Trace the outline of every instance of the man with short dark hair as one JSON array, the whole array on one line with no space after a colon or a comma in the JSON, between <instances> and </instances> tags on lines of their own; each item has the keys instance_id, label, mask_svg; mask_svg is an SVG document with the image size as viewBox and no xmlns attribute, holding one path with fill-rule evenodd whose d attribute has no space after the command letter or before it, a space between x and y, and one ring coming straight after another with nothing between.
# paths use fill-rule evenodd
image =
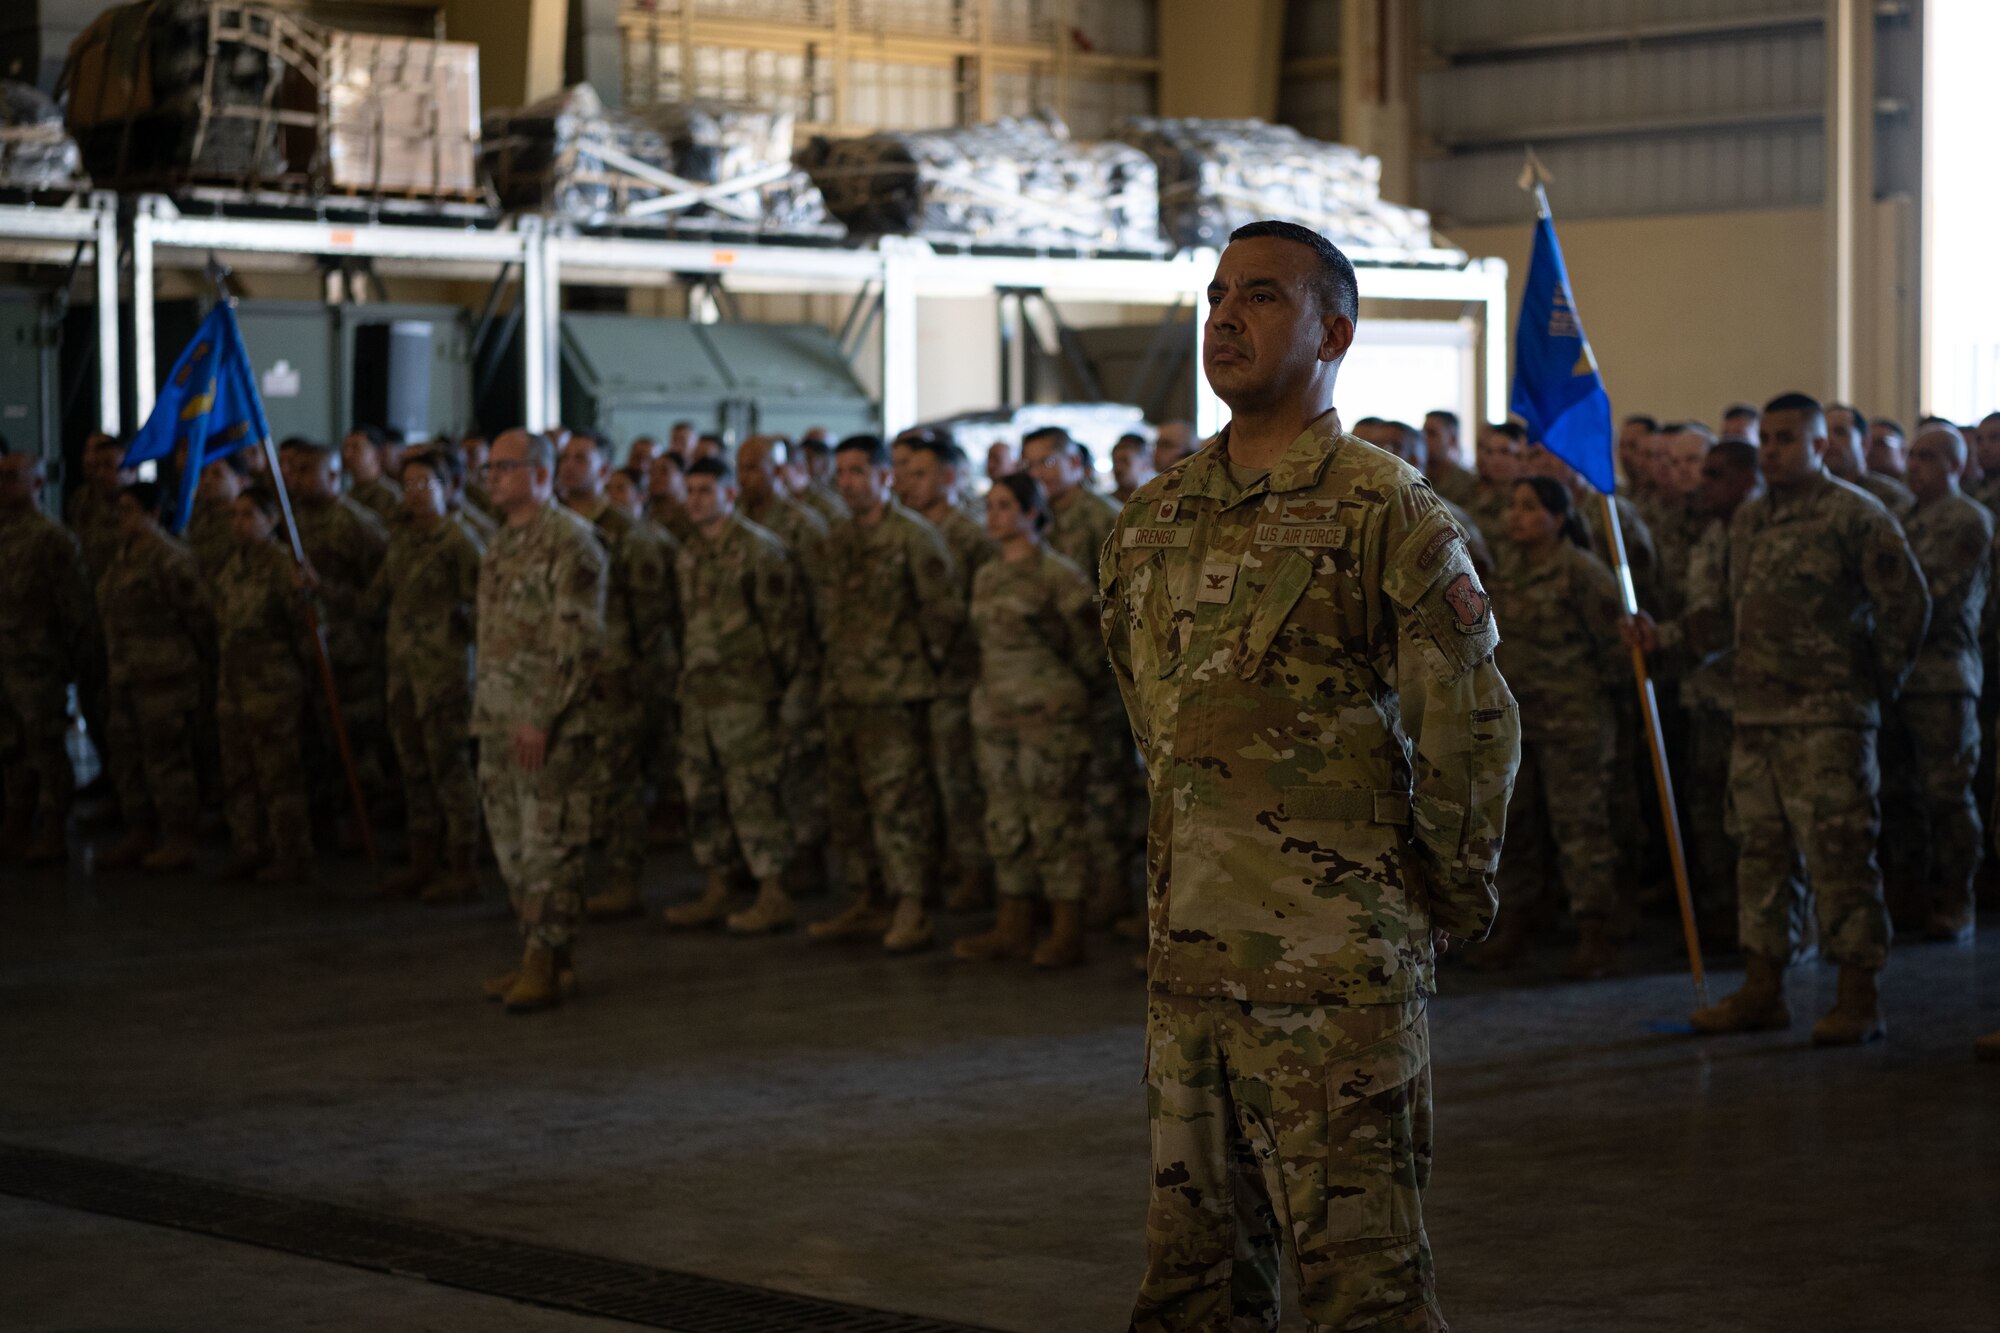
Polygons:
<instances>
[{"instance_id":1,"label":"man with short dark hair","mask_svg":"<svg viewBox=\"0 0 2000 1333\"><path fill-rule=\"evenodd\" d=\"M952 646L962 633L966 612L948 548L935 529L892 498L889 449L875 436L853 436L835 447L836 483L852 515L830 534L814 586L823 654L829 820L852 903L842 914L808 928L814 940L877 938L888 953L910 953L931 946L935 928L924 906L934 873L938 831L925 721ZM890 914L868 881L877 863L895 911Z\"/></svg>"},{"instance_id":2,"label":"man with short dark hair","mask_svg":"<svg viewBox=\"0 0 2000 1333\"><path fill-rule=\"evenodd\" d=\"M1887 418L1875 418L1869 422L1865 455L1868 471L1901 482L1906 481L1905 432L1898 422ZM1948 423L1933 419L1927 419L1920 423L1920 432L1929 426Z\"/></svg>"},{"instance_id":3,"label":"man with short dark hair","mask_svg":"<svg viewBox=\"0 0 2000 1333\"><path fill-rule=\"evenodd\" d=\"M686 420L681 420L673 423L670 429L669 438L664 449L664 453L679 460L684 467L692 461L691 457L697 432L696 423Z\"/></svg>"},{"instance_id":4,"label":"man with short dark hair","mask_svg":"<svg viewBox=\"0 0 2000 1333\"><path fill-rule=\"evenodd\" d=\"M1650 446L1652 439L1661 429L1657 418L1644 414L1635 414L1625 417L1620 425L1616 443L1616 461L1623 481L1619 491L1635 501L1649 499L1653 488Z\"/></svg>"},{"instance_id":5,"label":"man with short dark hair","mask_svg":"<svg viewBox=\"0 0 2000 1333\"><path fill-rule=\"evenodd\" d=\"M515 428L494 441L488 466L489 486L504 525L482 560L478 589L476 669L472 725L478 744L480 786L491 840L525 943L519 968L485 982L485 993L516 1014L548 1009L576 991L573 941L581 917L592 804L590 776L595 759L593 689L605 650L607 557L587 520L552 502L557 450L548 437Z\"/></svg>"},{"instance_id":6,"label":"man with short dark hair","mask_svg":"<svg viewBox=\"0 0 2000 1333\"><path fill-rule=\"evenodd\" d=\"M1365 416L1351 427L1353 435L1394 455L1420 472L1427 470L1428 435L1405 422ZM1461 530L1476 570L1485 578L1493 570L1493 557L1483 534L1470 514L1441 494L1439 498Z\"/></svg>"},{"instance_id":7,"label":"man with short dark hair","mask_svg":"<svg viewBox=\"0 0 2000 1333\"><path fill-rule=\"evenodd\" d=\"M1161 424L1155 434L1152 463L1156 474L1165 471L1193 454L1200 445L1193 423L1183 420L1173 420Z\"/></svg>"},{"instance_id":8,"label":"man with short dark hair","mask_svg":"<svg viewBox=\"0 0 2000 1333\"><path fill-rule=\"evenodd\" d=\"M341 456L349 479L348 496L364 506L388 527L401 522L405 516L400 489L386 473L382 459L384 433L374 426L357 425L342 439Z\"/></svg>"},{"instance_id":9,"label":"man with short dark hair","mask_svg":"<svg viewBox=\"0 0 2000 1333\"><path fill-rule=\"evenodd\" d=\"M1358 310L1351 265L1325 238L1290 223L1257 223L1233 233L1208 290L1202 369L1233 420L1190 461L1143 486L1118 520L1102 569L1103 627L1115 674L1147 758L1151 785L1147 1069L1153 1172L1147 1226L1148 1265L1130 1325L1133 1332L1279 1326L1279 1257L1290 1261L1306 1324L1317 1329L1442 1330L1422 1207L1431 1156L1427 999L1444 939L1484 937L1496 911L1493 879L1520 740L1515 704L1491 658L1498 637L1487 599L1451 518L1415 469L1344 434L1330 403ZM1421 725L1406 726L1397 683L1425 676Z\"/></svg>"},{"instance_id":10,"label":"man with short dark hair","mask_svg":"<svg viewBox=\"0 0 2000 1333\"><path fill-rule=\"evenodd\" d=\"M1829 436L1824 468L1830 475L1862 489L1876 498L1900 521L1907 519L1915 507L1915 498L1899 480L1869 470L1864 463L1871 422L1857 408L1843 404L1832 404L1823 409Z\"/></svg>"},{"instance_id":11,"label":"man with short dark hair","mask_svg":"<svg viewBox=\"0 0 2000 1333\"><path fill-rule=\"evenodd\" d=\"M722 435L715 433L702 433L696 438L689 455L691 461L697 462L707 458L726 458L728 454L727 443Z\"/></svg>"},{"instance_id":12,"label":"man with short dark hair","mask_svg":"<svg viewBox=\"0 0 2000 1333\"><path fill-rule=\"evenodd\" d=\"M1505 531L1506 513L1511 505L1515 484L1520 478L1527 451L1526 430L1518 421L1510 420L1485 425L1479 433L1475 457L1477 481L1472 498L1464 507L1482 530Z\"/></svg>"},{"instance_id":13,"label":"man with short dark hair","mask_svg":"<svg viewBox=\"0 0 2000 1333\"><path fill-rule=\"evenodd\" d=\"M1111 451L1111 464L1114 482L1113 499L1121 505L1127 502L1138 487L1155 475L1151 448L1144 436L1136 433L1126 433L1115 442Z\"/></svg>"},{"instance_id":14,"label":"man with short dark hair","mask_svg":"<svg viewBox=\"0 0 2000 1333\"><path fill-rule=\"evenodd\" d=\"M830 481L832 447L824 427L813 427L806 431L789 453L786 465L789 494L818 513L829 525L848 517L848 510Z\"/></svg>"},{"instance_id":15,"label":"man with short dark hair","mask_svg":"<svg viewBox=\"0 0 2000 1333\"><path fill-rule=\"evenodd\" d=\"M1820 403L1797 392L1770 401L1760 418L1759 464L1768 490L1740 507L1731 523L1728 608L1734 629L1735 732L1729 791L1739 840L1739 926L1747 972L1744 987L1691 1018L1699 1033L1785 1030L1791 1020L1784 993L1784 970L1802 943L1795 912L1810 888L1818 908L1821 952L1840 965L1839 1002L1812 1030L1816 1045L1857 1044L1885 1034L1875 979L1887 958L1890 932L1876 847L1879 826L1877 740L1884 701L1896 698L1917 658L1931 607L1924 579L1898 524L1876 500L1827 472L1828 426Z\"/></svg>"},{"instance_id":16,"label":"man with short dark hair","mask_svg":"<svg viewBox=\"0 0 2000 1333\"><path fill-rule=\"evenodd\" d=\"M1722 414L1721 439L1743 441L1755 446L1758 439L1760 412L1754 405L1739 403L1727 407Z\"/></svg>"},{"instance_id":17,"label":"man with short dark hair","mask_svg":"<svg viewBox=\"0 0 2000 1333\"><path fill-rule=\"evenodd\" d=\"M1980 477L1966 489L1966 494L2000 516L2000 412L1992 412L1982 418L1969 439L1973 447Z\"/></svg>"},{"instance_id":18,"label":"man with short dark hair","mask_svg":"<svg viewBox=\"0 0 2000 1333\"><path fill-rule=\"evenodd\" d=\"M1469 504L1477 484L1477 474L1466 466L1461 456L1460 419L1456 413L1445 409L1434 409L1425 414L1422 429L1426 460L1424 470L1433 487L1442 498L1462 508Z\"/></svg>"}]
</instances>

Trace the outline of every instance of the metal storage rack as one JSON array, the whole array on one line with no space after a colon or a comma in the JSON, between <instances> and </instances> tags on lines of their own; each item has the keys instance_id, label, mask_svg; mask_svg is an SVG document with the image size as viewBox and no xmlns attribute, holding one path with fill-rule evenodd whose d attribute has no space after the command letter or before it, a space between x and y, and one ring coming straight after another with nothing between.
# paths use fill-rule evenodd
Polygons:
<instances>
[{"instance_id":1,"label":"metal storage rack","mask_svg":"<svg viewBox=\"0 0 2000 1333\"><path fill-rule=\"evenodd\" d=\"M117 313L119 307L118 210L116 195L99 192L57 204L0 204L0 261L58 265L80 265L87 249L95 283L100 429L117 434L121 427L119 335Z\"/></svg>"},{"instance_id":2,"label":"metal storage rack","mask_svg":"<svg viewBox=\"0 0 2000 1333\"><path fill-rule=\"evenodd\" d=\"M196 265L210 252L391 259L443 277L472 264L497 272L518 265L523 334L525 419L551 425L560 413L559 324L564 283L606 285L608 279L693 282L712 295L736 291L852 294L856 300L841 339L852 354L879 321L883 428L895 431L918 421L917 355L926 297L992 295L1008 289L1037 288L1054 295L1133 304L1192 303L1197 311L1213 270L1214 254L1196 251L1169 259L939 253L922 241L886 236L866 248L596 235L538 216L512 216L490 225L436 225L184 215L163 196L139 199L130 234L135 292L150 294L160 257ZM1396 265L1364 258L1356 267L1363 299L1451 303L1483 315L1485 412L1496 420L1506 412L1506 265L1497 259ZM152 301L135 301L136 420L150 412L154 396L155 356ZM1223 411L1197 377L1198 427L1205 434L1220 427Z\"/></svg>"}]
</instances>

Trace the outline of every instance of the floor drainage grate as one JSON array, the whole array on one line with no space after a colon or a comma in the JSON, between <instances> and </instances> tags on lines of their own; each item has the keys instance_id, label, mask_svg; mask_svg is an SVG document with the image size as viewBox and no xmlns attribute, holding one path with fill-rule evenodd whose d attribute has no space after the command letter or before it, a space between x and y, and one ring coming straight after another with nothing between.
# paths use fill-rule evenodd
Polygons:
<instances>
[{"instance_id":1,"label":"floor drainage grate","mask_svg":"<svg viewBox=\"0 0 2000 1333\"><path fill-rule=\"evenodd\" d=\"M160 1225L379 1272L680 1333L988 1333L975 1326L871 1309L500 1238L368 1211L254 1190L89 1157L0 1144L0 1194Z\"/></svg>"}]
</instances>

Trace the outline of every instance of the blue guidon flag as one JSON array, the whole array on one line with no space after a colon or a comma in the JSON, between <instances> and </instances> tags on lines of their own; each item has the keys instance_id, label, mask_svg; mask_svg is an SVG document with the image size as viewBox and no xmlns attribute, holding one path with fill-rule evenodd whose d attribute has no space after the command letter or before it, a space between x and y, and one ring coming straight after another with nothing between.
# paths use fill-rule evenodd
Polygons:
<instances>
[{"instance_id":1,"label":"blue guidon flag","mask_svg":"<svg viewBox=\"0 0 2000 1333\"><path fill-rule=\"evenodd\" d=\"M125 467L158 460L186 451L178 461L178 492L168 526L178 534L187 526L201 470L207 463L244 447L261 447L270 433L250 362L231 304L222 300L209 313L168 374L149 417L124 456Z\"/></svg>"},{"instance_id":2,"label":"blue guidon flag","mask_svg":"<svg viewBox=\"0 0 2000 1333\"><path fill-rule=\"evenodd\" d=\"M1510 409L1524 420L1531 442L1541 443L1576 469L1595 488L1608 496L1616 489L1611 405L1577 309L1556 232L1544 200L1539 218L1517 331Z\"/></svg>"}]
</instances>

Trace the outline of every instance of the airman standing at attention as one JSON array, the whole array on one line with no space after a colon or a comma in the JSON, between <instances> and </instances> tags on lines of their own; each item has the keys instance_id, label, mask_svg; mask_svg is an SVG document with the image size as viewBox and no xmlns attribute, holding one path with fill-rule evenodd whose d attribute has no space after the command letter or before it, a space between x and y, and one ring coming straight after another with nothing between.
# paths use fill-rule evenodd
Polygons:
<instances>
[{"instance_id":1,"label":"airman standing at attention","mask_svg":"<svg viewBox=\"0 0 2000 1333\"><path fill-rule=\"evenodd\" d=\"M687 465L680 454L669 451L657 456L647 474L646 517L664 529L678 542L687 542L695 529L685 508L686 492L685 476Z\"/></svg>"},{"instance_id":2,"label":"airman standing at attention","mask_svg":"<svg viewBox=\"0 0 2000 1333\"><path fill-rule=\"evenodd\" d=\"M892 474L888 449L877 436L844 438L836 448L836 481L852 515L830 534L814 586L823 654L829 820L852 903L842 914L808 928L818 941L879 937L885 950L899 954L929 947L935 928L923 905L935 871L938 820L931 776L926 719L952 646L962 633L966 610L949 551L935 528L890 498ZM896 909L889 915L869 881L876 864Z\"/></svg>"},{"instance_id":3,"label":"airman standing at attention","mask_svg":"<svg viewBox=\"0 0 2000 1333\"><path fill-rule=\"evenodd\" d=\"M639 889L646 839L644 744L668 718L680 669L678 600L674 582L675 544L662 527L615 510L603 497L609 463L602 443L591 433L578 431L561 449L556 486L564 506L590 523L607 555L606 635L593 704L597 760L594 775L596 805L591 822L593 841L604 850L608 884L585 901L591 918L617 918L644 911ZM671 748L664 753L678 754L678 742L668 735Z\"/></svg>"},{"instance_id":4,"label":"airman standing at attention","mask_svg":"<svg viewBox=\"0 0 2000 1333\"><path fill-rule=\"evenodd\" d=\"M1862 489L1881 502L1899 522L1907 520L1917 503L1910 489L1895 478L1871 471L1866 467L1866 453L1871 427L1870 420L1856 408L1843 404L1830 404L1825 409L1828 437L1824 469L1832 476Z\"/></svg>"},{"instance_id":5,"label":"airman standing at attention","mask_svg":"<svg viewBox=\"0 0 2000 1333\"><path fill-rule=\"evenodd\" d=\"M478 791L471 765L469 728L478 580L484 546L447 513L447 498L458 486L456 454L442 449L415 452L405 459L402 476L404 514L393 530L387 555L368 593L386 624L388 714L402 780L409 865L381 885L384 895L421 894L426 901L445 902L477 895L476 858L479 844Z\"/></svg>"},{"instance_id":6,"label":"airman standing at attention","mask_svg":"<svg viewBox=\"0 0 2000 1333\"><path fill-rule=\"evenodd\" d=\"M804 595L806 647L787 687L781 710L781 726L786 748L783 770L783 805L789 817L797 851L791 859L791 893L801 895L825 893L829 828L827 764L828 740L821 670L821 638L825 627L810 623L817 614L816 586L825 573L824 558L830 529L826 520L790 492L789 449L781 436L752 436L740 447L735 468L741 516L776 537L793 560Z\"/></svg>"},{"instance_id":7,"label":"airman standing at attention","mask_svg":"<svg viewBox=\"0 0 2000 1333\"><path fill-rule=\"evenodd\" d=\"M1817 903L1822 953L1840 965L1839 1002L1812 1030L1815 1044L1856 1044L1885 1035L1875 979L1887 960L1890 930L1876 848L1879 827L1877 741L1883 703L1895 699L1919 655L1931 606L1922 573L1896 521L1872 496L1829 475L1823 461L1829 447L1825 414L1816 399L1788 393L1768 403L1762 415L1759 462L1768 490L1737 509L1730 535L1729 586L1735 641L1736 718L1730 792L1739 844L1739 928L1748 970L1743 988L1691 1017L1697 1032L1724 1033L1788 1028L1783 972L1799 942L1795 908L1810 890Z\"/></svg>"},{"instance_id":8,"label":"airman standing at attention","mask_svg":"<svg viewBox=\"0 0 2000 1333\"><path fill-rule=\"evenodd\" d=\"M1928 853L1921 887L1928 891L1926 934L1936 941L1968 941L1975 926L1975 876L1982 853L1982 826L1972 790L1982 742L1976 706L1984 677L1979 640L1991 575L1994 516L1982 506L1959 493L1958 476L1968 450L1960 432L1947 424L1923 428L1907 454L1906 476L1917 503L1906 524L1907 539L1927 582L1932 610L1923 645L1897 706L1911 749L1911 780L1917 788L1923 821L1911 840Z\"/></svg>"},{"instance_id":9,"label":"airman standing at attention","mask_svg":"<svg viewBox=\"0 0 2000 1333\"><path fill-rule=\"evenodd\" d=\"M482 561L479 584L473 720L483 806L497 859L526 942L520 968L486 982L485 993L516 1013L550 1008L576 989L571 951L583 907L583 886L595 804L591 776L596 757L592 695L605 651L607 558L588 521L551 502L557 450L545 436L511 429L494 442L488 467L489 487L505 524Z\"/></svg>"},{"instance_id":10,"label":"airman standing at attention","mask_svg":"<svg viewBox=\"0 0 2000 1333\"><path fill-rule=\"evenodd\" d=\"M103 576L122 541L117 516L118 502L123 486L136 478L122 466L126 447L115 436L96 431L87 438L82 453L83 485L68 498L66 520L81 544L92 587Z\"/></svg>"},{"instance_id":11,"label":"airman standing at attention","mask_svg":"<svg viewBox=\"0 0 2000 1333\"><path fill-rule=\"evenodd\" d=\"M124 841L98 858L98 866L113 870L137 864L156 874L194 867L200 806L195 757L198 715L216 660L214 615L192 554L184 544L162 531L156 518L161 492L156 482L132 482L124 488L117 510L123 541L96 589L109 669L108 720L112 774L126 828Z\"/></svg>"},{"instance_id":12,"label":"airman standing at attention","mask_svg":"<svg viewBox=\"0 0 2000 1333\"><path fill-rule=\"evenodd\" d=\"M236 455L232 454L208 463L202 471L190 520L183 536L195 558L199 572L205 584L211 587L221 567L234 552L234 500L246 486Z\"/></svg>"},{"instance_id":13,"label":"airman standing at attention","mask_svg":"<svg viewBox=\"0 0 2000 1333\"><path fill-rule=\"evenodd\" d=\"M1509 420L1485 426L1479 433L1475 456L1477 480L1471 499L1463 505L1481 531L1504 532L1507 513L1511 507L1514 484L1522 474L1527 451L1526 430L1517 422Z\"/></svg>"},{"instance_id":14,"label":"airman standing at attention","mask_svg":"<svg viewBox=\"0 0 2000 1333\"><path fill-rule=\"evenodd\" d=\"M1115 442L1111 451L1111 465L1115 486L1112 498L1120 505L1124 504L1139 487L1156 475L1152 462L1152 446L1142 434L1128 433Z\"/></svg>"},{"instance_id":15,"label":"airman standing at attention","mask_svg":"<svg viewBox=\"0 0 2000 1333\"><path fill-rule=\"evenodd\" d=\"M42 462L22 453L0 453L0 644L0 775L4 775L6 823L0 830L0 860L20 860L31 865L55 864L67 856L66 825L73 799L74 771L64 745L68 727L67 686L102 673L99 625L80 542L38 508L44 483Z\"/></svg>"},{"instance_id":16,"label":"airman standing at attention","mask_svg":"<svg viewBox=\"0 0 2000 1333\"><path fill-rule=\"evenodd\" d=\"M685 623L680 773L687 805L691 850L708 877L702 898L665 909L667 924L688 929L723 921L733 933L757 934L790 928L796 913L784 879L797 847L781 805L786 747L780 712L791 682L810 653L810 620L796 562L774 535L746 521L736 509L737 492L728 462L711 458L693 466L688 479L688 507L697 535L681 552L676 568ZM745 867L758 883L758 900L744 912L728 913L736 867Z\"/></svg>"},{"instance_id":17,"label":"airman standing at attention","mask_svg":"<svg viewBox=\"0 0 2000 1333\"><path fill-rule=\"evenodd\" d=\"M1102 631L1150 773L1147 1081L1153 1163L1146 1270L1130 1326L1135 1333L1279 1326L1279 1258L1289 1259L1307 1324L1316 1329L1443 1330L1422 1208L1432 1158L1427 997L1434 991L1433 954L1451 938L1482 938L1495 915L1494 875L1518 751L1517 710L1492 657L1499 635L1457 527L1415 469L1343 433L1330 401L1359 307L1353 267L1325 238L1291 223L1259 222L1234 232L1209 288L1202 367L1233 421L1189 462L1144 486L1120 518L1102 568ZM1407 730L1397 682L1409 673L1426 676L1420 725Z\"/></svg>"},{"instance_id":18,"label":"airman standing at attention","mask_svg":"<svg viewBox=\"0 0 2000 1333\"><path fill-rule=\"evenodd\" d=\"M991 904L994 886L993 860L987 846L985 804L980 778L970 700L980 674L980 644L968 618L949 649L928 717L928 731L934 777L939 798L945 856L958 877L944 900L948 911L980 910ZM969 613L972 585L980 569L998 553L984 528L953 502L957 473L966 456L946 434L927 430L905 436L910 453L904 468L907 504L937 529L948 547Z\"/></svg>"},{"instance_id":19,"label":"airman standing at attention","mask_svg":"<svg viewBox=\"0 0 2000 1333\"><path fill-rule=\"evenodd\" d=\"M313 843L301 734L308 701L310 629L291 554L272 540L281 518L274 493L255 487L241 493L233 503L235 549L218 574L214 593L219 637L217 715L225 817L231 837L232 857L221 873L225 879L250 878L273 885L300 882L311 875Z\"/></svg>"},{"instance_id":20,"label":"airman standing at attention","mask_svg":"<svg viewBox=\"0 0 2000 1333\"><path fill-rule=\"evenodd\" d=\"M348 496L366 508L387 527L391 528L404 517L402 495L395 479L387 474L381 457L385 442L382 430L372 426L356 426L344 437L341 447L342 461L349 478Z\"/></svg>"},{"instance_id":21,"label":"airman standing at attention","mask_svg":"<svg viewBox=\"0 0 2000 1333\"><path fill-rule=\"evenodd\" d=\"M1123 704L1113 689L1105 688L1097 698L1089 808L1097 829L1092 839L1092 889L1086 901L1086 923L1095 928L1107 927L1130 913L1135 899L1134 870L1141 836L1136 808L1140 797L1137 755ZM1087 469L1080 447L1061 426L1031 431L1023 440L1024 470L1042 485L1049 499L1050 519L1044 540L1048 548L1076 565L1095 585L1105 540L1118 519L1119 505L1087 486Z\"/></svg>"}]
</instances>

